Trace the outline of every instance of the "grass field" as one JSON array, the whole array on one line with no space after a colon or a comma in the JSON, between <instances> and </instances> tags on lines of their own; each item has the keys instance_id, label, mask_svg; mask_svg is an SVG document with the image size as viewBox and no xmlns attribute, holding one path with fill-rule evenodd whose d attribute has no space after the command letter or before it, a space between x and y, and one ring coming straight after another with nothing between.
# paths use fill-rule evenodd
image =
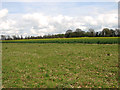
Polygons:
<instances>
[{"instance_id":1,"label":"grass field","mask_svg":"<svg viewBox=\"0 0 120 90\"><path fill-rule=\"evenodd\" d=\"M97 87L110 88L118 87L118 81L117 83L118 77L118 45L116 44L78 44L80 43L74 44L57 44L59 43L49 44L29 43L3 43L2 46L3 53L2 54L2 64L3 72L2 70L3 76L3 87L6 88L11 88L9 87L16 88L14 87L21 88L64 88L89 88L93 87L93 88Z\"/></svg>"},{"instance_id":2,"label":"grass field","mask_svg":"<svg viewBox=\"0 0 120 90\"><path fill-rule=\"evenodd\" d=\"M78 38L58 38L44 39L29 39L15 40L3 40L2 43L80 43L95 44L117 44L118 42L118 37L82 37Z\"/></svg>"}]
</instances>

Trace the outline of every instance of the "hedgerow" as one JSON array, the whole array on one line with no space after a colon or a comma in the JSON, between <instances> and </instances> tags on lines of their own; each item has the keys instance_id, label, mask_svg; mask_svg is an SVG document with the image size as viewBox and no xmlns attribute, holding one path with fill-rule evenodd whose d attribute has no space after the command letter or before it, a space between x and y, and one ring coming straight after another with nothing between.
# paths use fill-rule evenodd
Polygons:
<instances>
[{"instance_id":1,"label":"hedgerow","mask_svg":"<svg viewBox=\"0 0 120 90\"><path fill-rule=\"evenodd\" d=\"M80 43L95 44L116 44L120 42L118 42L119 40L118 41L119 37L82 37L80 38L61 38L47 39L30 39L16 40L2 40L2 43Z\"/></svg>"}]
</instances>

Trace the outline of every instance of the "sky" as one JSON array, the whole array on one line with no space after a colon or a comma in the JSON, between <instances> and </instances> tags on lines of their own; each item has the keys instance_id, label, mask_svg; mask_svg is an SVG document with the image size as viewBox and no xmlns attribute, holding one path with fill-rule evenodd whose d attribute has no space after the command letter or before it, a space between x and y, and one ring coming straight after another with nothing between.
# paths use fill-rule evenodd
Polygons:
<instances>
[{"instance_id":1,"label":"sky","mask_svg":"<svg viewBox=\"0 0 120 90\"><path fill-rule=\"evenodd\" d=\"M116 1L110 0L103 0L107 2L98 2L95 0L90 1L92 2L88 2L88 0L85 0L85 2L80 1L76 0L73 3L73 0L69 1L70 2L63 0L65 1L57 1L45 0L46 2L41 1L43 0L23 0L3 0L5 1L1 3L2 6L0 10L0 34L9 35L19 35L28 36L28 35L32 36L36 36L41 35L41 36L51 34L65 33L68 29L72 29L74 32L76 28L80 28L84 31L90 30L88 29L92 28L96 31L100 31L104 28L110 28L114 29L118 27L118 5L117 0Z\"/></svg>"}]
</instances>

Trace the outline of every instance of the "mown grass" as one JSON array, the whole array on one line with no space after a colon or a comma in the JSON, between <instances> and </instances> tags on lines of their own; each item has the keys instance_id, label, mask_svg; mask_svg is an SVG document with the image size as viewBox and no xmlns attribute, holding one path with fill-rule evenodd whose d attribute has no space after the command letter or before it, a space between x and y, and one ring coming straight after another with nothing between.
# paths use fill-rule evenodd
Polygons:
<instances>
[{"instance_id":1,"label":"mown grass","mask_svg":"<svg viewBox=\"0 0 120 90\"><path fill-rule=\"evenodd\" d=\"M2 69L3 87L6 88L16 88L14 87L21 88L100 88L98 87L105 88L113 88L118 87L118 45L116 44L78 44L57 44L59 43L51 44L45 44L33 43L35 44L29 43L3 43L2 48L3 52L2 57Z\"/></svg>"},{"instance_id":2,"label":"mown grass","mask_svg":"<svg viewBox=\"0 0 120 90\"><path fill-rule=\"evenodd\" d=\"M45 39L30 39L16 40L3 40L2 43L83 43L94 44L92 43L96 44L94 43L99 44L117 44L118 42L118 37L83 37L79 38L59 38Z\"/></svg>"}]
</instances>

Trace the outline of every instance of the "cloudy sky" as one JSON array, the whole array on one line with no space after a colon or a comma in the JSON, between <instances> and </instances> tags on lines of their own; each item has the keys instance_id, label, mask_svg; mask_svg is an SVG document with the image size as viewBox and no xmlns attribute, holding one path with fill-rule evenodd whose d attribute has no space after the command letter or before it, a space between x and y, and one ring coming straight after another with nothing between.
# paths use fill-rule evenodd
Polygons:
<instances>
[{"instance_id":1,"label":"cloudy sky","mask_svg":"<svg viewBox=\"0 0 120 90\"><path fill-rule=\"evenodd\" d=\"M65 33L67 29L72 29L73 31L77 28L79 28L85 31L86 31L90 28L96 29L94 30L96 31L100 31L104 28L106 27L111 28L117 28L118 20L118 3L116 1L110 0L106 0L106 2L97 2L97 0L94 0L90 2L88 2L88 0L85 1L87 2L82 2L79 0L75 0L73 3L73 0L68 1L62 0L63 1L57 0L56 2L54 1L48 2L48 0L45 0L45 2L42 2L42 0L23 0L4 0L4 3L3 0L0 4L0 6L2 6L0 10L0 34L11 35L25 35L23 36L30 35L35 35L33 36L49 34Z\"/></svg>"}]
</instances>

